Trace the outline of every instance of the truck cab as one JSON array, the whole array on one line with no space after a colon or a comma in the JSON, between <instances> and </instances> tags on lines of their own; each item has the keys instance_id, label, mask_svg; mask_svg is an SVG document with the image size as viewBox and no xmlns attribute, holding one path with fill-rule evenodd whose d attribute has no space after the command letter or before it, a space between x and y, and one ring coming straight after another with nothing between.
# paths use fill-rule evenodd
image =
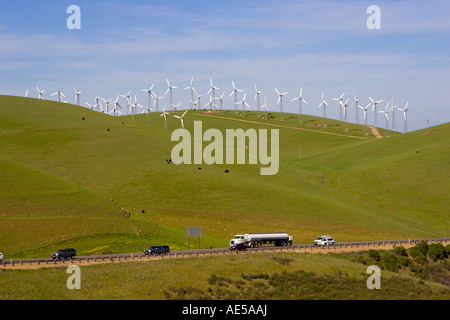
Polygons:
<instances>
[{"instance_id":1,"label":"truck cab","mask_svg":"<svg viewBox=\"0 0 450 320\"><path fill-rule=\"evenodd\" d=\"M243 235L235 235L233 239L230 240L230 247L236 245L240 244L244 244L246 240L245 241L245 236Z\"/></svg>"}]
</instances>

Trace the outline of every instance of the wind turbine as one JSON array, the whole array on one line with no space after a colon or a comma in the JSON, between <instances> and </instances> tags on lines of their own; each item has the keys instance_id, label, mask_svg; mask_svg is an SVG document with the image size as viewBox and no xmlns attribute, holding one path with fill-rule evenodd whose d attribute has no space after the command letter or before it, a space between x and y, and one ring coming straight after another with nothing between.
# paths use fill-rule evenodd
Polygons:
<instances>
[{"instance_id":1,"label":"wind turbine","mask_svg":"<svg viewBox=\"0 0 450 320\"><path fill-rule=\"evenodd\" d=\"M234 106L236 114L237 112L237 106L236 108L237 102L237 92L242 92L244 91L235 87L234 81L232 81L233 90L230 94L229 97L231 97L234 93Z\"/></svg>"},{"instance_id":2,"label":"wind turbine","mask_svg":"<svg viewBox=\"0 0 450 320\"><path fill-rule=\"evenodd\" d=\"M103 97L102 99L106 104L106 113L109 113L109 105L112 103L114 103L112 98L108 100L105 100Z\"/></svg>"},{"instance_id":3,"label":"wind turbine","mask_svg":"<svg viewBox=\"0 0 450 320\"><path fill-rule=\"evenodd\" d=\"M190 89L191 91L191 100L190 98L191 104L191 109L194 109L194 91L197 94L194 87L193 83L193 79L194 79L192 76L191 81L189 86L185 88L185 90Z\"/></svg>"},{"instance_id":4,"label":"wind turbine","mask_svg":"<svg viewBox=\"0 0 450 320\"><path fill-rule=\"evenodd\" d=\"M97 106L97 111L102 112L103 112L103 107L100 100L101 98L102 100L104 99L98 96L96 96L95 99L96 102L95 106Z\"/></svg>"},{"instance_id":5,"label":"wind turbine","mask_svg":"<svg viewBox=\"0 0 450 320\"><path fill-rule=\"evenodd\" d=\"M364 112L365 128L365 133L367 137L368 134L367 129L368 125L368 121L367 116L368 109L371 104L372 103L369 103L365 106L367 107L363 107L359 105L359 108L363 110Z\"/></svg>"},{"instance_id":6,"label":"wind turbine","mask_svg":"<svg viewBox=\"0 0 450 320\"><path fill-rule=\"evenodd\" d=\"M75 104L80 105L80 95L82 92L83 91L76 92L78 91L74 88L76 87L73 87L75 93L75 97L74 102Z\"/></svg>"},{"instance_id":7,"label":"wind turbine","mask_svg":"<svg viewBox=\"0 0 450 320\"><path fill-rule=\"evenodd\" d=\"M147 109L151 108L152 102L151 104L151 99L152 95L154 95L153 91L152 90L154 86L154 85L153 83L149 89L142 89L142 91L147 92L148 92L148 98ZM157 109L156 111L158 111Z\"/></svg>"},{"instance_id":8,"label":"wind turbine","mask_svg":"<svg viewBox=\"0 0 450 320\"><path fill-rule=\"evenodd\" d=\"M200 110L201 108L201 97L202 97L206 94L200 94L202 95L197 94L196 106L200 106Z\"/></svg>"},{"instance_id":9,"label":"wind turbine","mask_svg":"<svg viewBox=\"0 0 450 320\"><path fill-rule=\"evenodd\" d=\"M212 100L210 101L215 100L215 92L216 88L218 90L219 88L214 86L213 83L212 79L210 77L210 86L211 84L209 91L208 90L207 94L212 93Z\"/></svg>"},{"instance_id":10,"label":"wind turbine","mask_svg":"<svg viewBox=\"0 0 450 320\"><path fill-rule=\"evenodd\" d=\"M324 100L324 95L322 91L322 98L321 102L318 107L318 108L323 107L324 126L325 127L327 127L326 118L326 106L328 105L325 99Z\"/></svg>"},{"instance_id":11,"label":"wind turbine","mask_svg":"<svg viewBox=\"0 0 450 320\"><path fill-rule=\"evenodd\" d=\"M299 96L291 100L292 101L298 100L299 102L299 123L301 124L303 123L302 118L302 105L301 107L302 101L308 104L306 100L302 98L302 89L301 87L299 94Z\"/></svg>"},{"instance_id":12,"label":"wind turbine","mask_svg":"<svg viewBox=\"0 0 450 320\"><path fill-rule=\"evenodd\" d=\"M51 96L58 95L59 101L60 102L62 102L62 100L61 96L65 97L65 95L61 92L63 91L59 90L58 91L52 94L51 95Z\"/></svg>"},{"instance_id":13,"label":"wind turbine","mask_svg":"<svg viewBox=\"0 0 450 320\"><path fill-rule=\"evenodd\" d=\"M45 90L40 90L37 85L36 88L38 92L39 96L38 95L38 99L43 99L43 92L44 94Z\"/></svg>"},{"instance_id":14,"label":"wind turbine","mask_svg":"<svg viewBox=\"0 0 450 320\"><path fill-rule=\"evenodd\" d=\"M89 106L91 110L95 110L93 109L97 107L97 105L92 105L87 102L84 103Z\"/></svg>"},{"instance_id":15,"label":"wind turbine","mask_svg":"<svg viewBox=\"0 0 450 320\"><path fill-rule=\"evenodd\" d=\"M261 105L260 109L263 109L263 107L266 111L266 118L268 118L268 106L269 106L266 102L266 95L264 99L264 103L265 104Z\"/></svg>"},{"instance_id":16,"label":"wind turbine","mask_svg":"<svg viewBox=\"0 0 450 320\"><path fill-rule=\"evenodd\" d=\"M282 97L288 93L289 92L280 93L275 87L275 90L279 96L277 104L281 105L280 106L281 118L281 120L284 120L283 109Z\"/></svg>"},{"instance_id":17,"label":"wind turbine","mask_svg":"<svg viewBox=\"0 0 450 320\"><path fill-rule=\"evenodd\" d=\"M138 107L145 108L137 102L137 98L135 94L135 101L134 103L130 105L130 107L132 111L132 121L134 121L134 116L136 107Z\"/></svg>"},{"instance_id":18,"label":"wind turbine","mask_svg":"<svg viewBox=\"0 0 450 320\"><path fill-rule=\"evenodd\" d=\"M260 107L261 109L260 101L260 97L259 97L261 93L261 91L257 90L257 88L255 84L255 96L254 100L257 101L256 110L257 110L258 118L260 115Z\"/></svg>"},{"instance_id":19,"label":"wind turbine","mask_svg":"<svg viewBox=\"0 0 450 320\"><path fill-rule=\"evenodd\" d=\"M26 98L28 95L28 90L27 88L25 95Z\"/></svg>"},{"instance_id":20,"label":"wind turbine","mask_svg":"<svg viewBox=\"0 0 450 320\"><path fill-rule=\"evenodd\" d=\"M344 115L345 127L345 132L349 131L348 130L347 114L347 110L348 104L349 99L347 99L344 104L343 102L342 105L341 104L343 111Z\"/></svg>"},{"instance_id":21,"label":"wind turbine","mask_svg":"<svg viewBox=\"0 0 450 320\"><path fill-rule=\"evenodd\" d=\"M181 120L182 128L184 128L184 119L186 118L184 118L188 110L186 110L181 117L177 115L174 115L174 117L179 118Z\"/></svg>"},{"instance_id":22,"label":"wind turbine","mask_svg":"<svg viewBox=\"0 0 450 320\"><path fill-rule=\"evenodd\" d=\"M220 98L216 98L214 99L219 100L220 104L220 109L222 112L223 108L223 99L225 92L226 91L224 91L221 96ZM191 101L192 103L192 100Z\"/></svg>"},{"instance_id":23,"label":"wind turbine","mask_svg":"<svg viewBox=\"0 0 450 320\"><path fill-rule=\"evenodd\" d=\"M129 113L130 107L130 98L131 88L128 93L125 95L121 95L121 97L125 97L127 101L127 114Z\"/></svg>"},{"instance_id":24,"label":"wind turbine","mask_svg":"<svg viewBox=\"0 0 450 320\"><path fill-rule=\"evenodd\" d=\"M214 98L210 95L210 100L207 104L206 103L204 107L206 107L208 104L210 109L209 112L210 113L212 109L212 106L216 107L217 106L213 103L213 99L216 99Z\"/></svg>"},{"instance_id":25,"label":"wind turbine","mask_svg":"<svg viewBox=\"0 0 450 320\"><path fill-rule=\"evenodd\" d=\"M388 110L390 103L388 102L385 108L385 110L377 112L379 113L383 113L385 114L386 122L385 133L386 137L389 137L388 128L388 123L389 119L388 114L390 110Z\"/></svg>"},{"instance_id":26,"label":"wind turbine","mask_svg":"<svg viewBox=\"0 0 450 320\"><path fill-rule=\"evenodd\" d=\"M392 111L392 130L395 131L396 131L396 125L395 114L395 110L397 109L397 105L396 107L393 102L393 97L391 100L391 107L390 111Z\"/></svg>"},{"instance_id":27,"label":"wind turbine","mask_svg":"<svg viewBox=\"0 0 450 320\"><path fill-rule=\"evenodd\" d=\"M343 104L343 97L345 94L345 92L343 92L339 98L332 98L332 100L336 101L340 101L339 102L340 109L339 107L340 113L340 121L342 121L342 110L341 108Z\"/></svg>"},{"instance_id":28,"label":"wind turbine","mask_svg":"<svg viewBox=\"0 0 450 320\"><path fill-rule=\"evenodd\" d=\"M247 104L246 99L246 93L244 93L243 100L239 102L237 102L237 104L241 104L242 102L242 111L244 112L241 114L245 116L245 106L247 106L250 110L250 106Z\"/></svg>"},{"instance_id":29,"label":"wind turbine","mask_svg":"<svg viewBox=\"0 0 450 320\"><path fill-rule=\"evenodd\" d=\"M355 105L355 121L358 125L359 123L359 98L358 100L355 94L353 94L354 98L354 104L353 102L352 106Z\"/></svg>"},{"instance_id":30,"label":"wind turbine","mask_svg":"<svg viewBox=\"0 0 450 320\"><path fill-rule=\"evenodd\" d=\"M119 113L118 106L121 110L122 108L119 103L119 93L118 93L115 101L113 102L114 106L113 113L114 111L115 116L119 116L118 115L120 112Z\"/></svg>"},{"instance_id":31,"label":"wind turbine","mask_svg":"<svg viewBox=\"0 0 450 320\"><path fill-rule=\"evenodd\" d=\"M155 95L154 94L155 102L154 100L155 110L158 111L158 105L159 99L164 99L165 97L163 96L159 97Z\"/></svg>"},{"instance_id":32,"label":"wind turbine","mask_svg":"<svg viewBox=\"0 0 450 320\"><path fill-rule=\"evenodd\" d=\"M396 110L402 111L404 116L404 130L406 134L407 131L407 111L409 111L409 109L407 109L407 105L409 104L409 101L408 101L403 108L399 108Z\"/></svg>"},{"instance_id":33,"label":"wind turbine","mask_svg":"<svg viewBox=\"0 0 450 320\"><path fill-rule=\"evenodd\" d=\"M374 126L378 127L378 119L377 112L376 108L378 103L382 102L384 100L380 100L374 101L370 96L369 98L371 101L373 105L372 110L374 113Z\"/></svg>"},{"instance_id":34,"label":"wind turbine","mask_svg":"<svg viewBox=\"0 0 450 320\"><path fill-rule=\"evenodd\" d=\"M170 101L170 107L173 108L173 102L172 89L178 88L175 86L171 85L168 79L166 79L168 86L168 88L165 93L167 95L168 91L169 93L170 99L169 103Z\"/></svg>"}]
</instances>

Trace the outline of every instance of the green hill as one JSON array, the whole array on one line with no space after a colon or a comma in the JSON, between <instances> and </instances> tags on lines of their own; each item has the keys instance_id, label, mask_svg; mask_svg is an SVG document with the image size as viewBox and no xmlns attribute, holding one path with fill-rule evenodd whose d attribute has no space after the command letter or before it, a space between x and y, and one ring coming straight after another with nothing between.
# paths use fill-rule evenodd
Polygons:
<instances>
[{"instance_id":1,"label":"green hill","mask_svg":"<svg viewBox=\"0 0 450 320\"><path fill-rule=\"evenodd\" d=\"M113 117L77 106L51 101L0 96L0 171L5 182L0 188L0 237L3 252L19 256L46 254L54 249L50 244L73 245L87 253L125 250L138 251L155 242L166 243L175 248L186 248L185 226L203 226L205 237L201 242L202 247L226 246L235 233L285 231L293 234L295 243L311 242L317 234L332 234L337 241L448 236L450 223L448 210L450 198L445 194L450 176L449 163L449 124L428 129L434 133L424 135L425 130L402 134L390 132L390 138L376 139L371 135L366 138L364 126L350 124L346 133L342 122L327 119L328 128L321 126L323 119L304 115L304 124L299 125L297 115L285 115L285 120L280 120L278 114L273 113L274 118L264 119L251 111L242 116L232 111L211 114L201 111L189 111L184 126L193 133L193 120L202 120L204 129L215 128L220 130L240 128L280 129L280 165L278 174L271 176L259 175L260 165L175 165L167 161L176 142L169 141L172 131L180 126L179 120L169 115L166 130L160 113L151 113L149 126L146 115ZM22 242L19 235L32 229L33 236ZM66 226L58 228L58 219L74 219ZM128 218L122 208L132 214Z\"/></svg>"}]
</instances>

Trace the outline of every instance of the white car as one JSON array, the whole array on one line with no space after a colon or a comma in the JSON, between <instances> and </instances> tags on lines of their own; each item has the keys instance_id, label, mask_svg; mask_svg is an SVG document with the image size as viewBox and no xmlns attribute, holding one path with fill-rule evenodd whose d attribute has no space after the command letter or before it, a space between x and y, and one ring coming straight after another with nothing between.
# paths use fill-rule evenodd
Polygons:
<instances>
[{"instance_id":1,"label":"white car","mask_svg":"<svg viewBox=\"0 0 450 320\"><path fill-rule=\"evenodd\" d=\"M335 242L333 238L329 236L325 235L321 236L318 236L316 240L314 240L314 245L323 246L330 246L335 244Z\"/></svg>"},{"instance_id":2,"label":"white car","mask_svg":"<svg viewBox=\"0 0 450 320\"><path fill-rule=\"evenodd\" d=\"M2 262L4 258L3 254L1 252L0 254L0 262Z\"/></svg>"}]
</instances>

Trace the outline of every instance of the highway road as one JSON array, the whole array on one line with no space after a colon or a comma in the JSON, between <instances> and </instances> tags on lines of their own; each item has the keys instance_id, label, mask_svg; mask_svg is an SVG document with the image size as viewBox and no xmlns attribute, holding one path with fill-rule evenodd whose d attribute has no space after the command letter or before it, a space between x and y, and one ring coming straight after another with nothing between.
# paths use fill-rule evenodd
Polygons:
<instances>
[{"instance_id":1,"label":"highway road","mask_svg":"<svg viewBox=\"0 0 450 320\"><path fill-rule=\"evenodd\" d=\"M146 259L177 258L227 254L239 254L243 252L231 251L227 248L211 248L209 249L177 250L164 255L145 256L144 252L99 255L77 256L72 259L66 260L54 260L50 258L16 259L8 259L7 257L0 263L0 267L9 268L29 266L39 267L54 266L64 264L84 264L114 262L135 261ZM312 244L295 244L291 246L264 246L256 248L248 248L245 252L276 252L281 251L304 252L322 252L343 251L366 250L373 248L387 248L395 246L393 245L412 246L422 241L430 243L440 243L445 244L450 243L450 238L425 238L423 239L383 240L371 241L343 242L337 242L334 246L326 247L317 247Z\"/></svg>"}]
</instances>

